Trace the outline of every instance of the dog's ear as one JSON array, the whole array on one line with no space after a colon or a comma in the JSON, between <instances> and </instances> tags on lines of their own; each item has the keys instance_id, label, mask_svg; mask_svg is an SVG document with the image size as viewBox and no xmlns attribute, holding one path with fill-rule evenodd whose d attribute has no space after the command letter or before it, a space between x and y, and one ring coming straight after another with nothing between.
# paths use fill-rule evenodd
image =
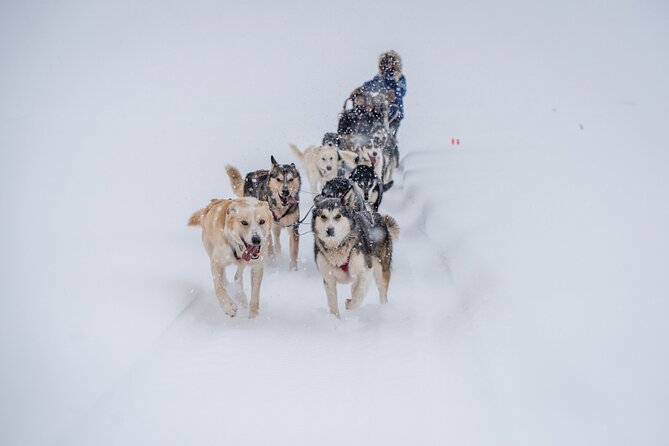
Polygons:
<instances>
[{"instance_id":1,"label":"dog's ear","mask_svg":"<svg viewBox=\"0 0 669 446\"><path fill-rule=\"evenodd\" d=\"M273 156L272 154L271 157L271 162L273 167L279 167L279 165Z\"/></svg>"},{"instance_id":2,"label":"dog's ear","mask_svg":"<svg viewBox=\"0 0 669 446\"><path fill-rule=\"evenodd\" d=\"M342 202L343 205L347 207L354 208L355 206L355 199L357 192L353 186L352 184L351 186L345 193L341 198Z\"/></svg>"},{"instance_id":3,"label":"dog's ear","mask_svg":"<svg viewBox=\"0 0 669 446\"><path fill-rule=\"evenodd\" d=\"M237 215L238 211L236 204L231 204L228 208L226 214L227 215L232 216Z\"/></svg>"},{"instance_id":4,"label":"dog's ear","mask_svg":"<svg viewBox=\"0 0 669 446\"><path fill-rule=\"evenodd\" d=\"M352 188L350 188L341 198L342 205L347 207L351 205L354 193Z\"/></svg>"},{"instance_id":5,"label":"dog's ear","mask_svg":"<svg viewBox=\"0 0 669 446\"><path fill-rule=\"evenodd\" d=\"M319 207L326 197L325 197L321 194L314 196L314 203L315 207Z\"/></svg>"},{"instance_id":6,"label":"dog's ear","mask_svg":"<svg viewBox=\"0 0 669 446\"><path fill-rule=\"evenodd\" d=\"M358 155L354 152L353 152L346 150L338 150L338 153L341 159L348 165L353 168L355 168L356 164L357 164L356 159Z\"/></svg>"}]
</instances>

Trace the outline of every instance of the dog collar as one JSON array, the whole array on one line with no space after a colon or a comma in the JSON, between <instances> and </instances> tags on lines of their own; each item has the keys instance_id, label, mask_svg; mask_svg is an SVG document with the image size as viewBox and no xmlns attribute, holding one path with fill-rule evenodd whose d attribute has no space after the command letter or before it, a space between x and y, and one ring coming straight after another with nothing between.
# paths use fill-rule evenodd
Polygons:
<instances>
[{"instance_id":1,"label":"dog collar","mask_svg":"<svg viewBox=\"0 0 669 446\"><path fill-rule=\"evenodd\" d=\"M353 246L350 252L347 259L345 263L339 266L339 268L343 271L347 273L349 272L349 264L353 250Z\"/></svg>"}]
</instances>

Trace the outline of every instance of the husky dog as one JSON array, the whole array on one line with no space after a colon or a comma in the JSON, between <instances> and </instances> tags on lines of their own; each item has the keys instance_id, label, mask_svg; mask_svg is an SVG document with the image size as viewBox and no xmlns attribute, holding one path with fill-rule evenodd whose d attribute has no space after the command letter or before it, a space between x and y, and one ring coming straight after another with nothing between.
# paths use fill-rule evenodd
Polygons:
<instances>
[{"instance_id":1,"label":"husky dog","mask_svg":"<svg viewBox=\"0 0 669 446\"><path fill-rule=\"evenodd\" d=\"M372 274L378 289L381 304L387 303L387 291L391 275L392 241L399 236L399 228L393 217L362 211L356 212L347 206L341 198L316 197L311 226L315 236L315 260L323 279L330 313L339 318L339 311L336 287L337 283L352 283L351 298L346 300L346 309L354 309L360 305L367 291Z\"/></svg>"},{"instance_id":2,"label":"husky dog","mask_svg":"<svg viewBox=\"0 0 669 446\"><path fill-rule=\"evenodd\" d=\"M370 166L378 177L382 179L383 177L385 166L385 160L382 149L372 146L371 138L366 144L358 148L358 152L344 151L340 151L340 155L346 164L350 169L354 169L358 166L365 165ZM384 190L389 189L392 184L387 186L384 183Z\"/></svg>"},{"instance_id":3,"label":"husky dog","mask_svg":"<svg viewBox=\"0 0 669 446\"><path fill-rule=\"evenodd\" d=\"M190 218L188 226L202 226L202 241L210 259L216 297L226 314L233 318L237 313L238 307L229 295L228 284L225 269L226 265L235 264L237 268L234 279L240 304L245 307L248 305L246 296L243 290L243 271L246 266L251 266L251 299L249 317L257 316L259 308L259 291L264 272L263 261L266 256L270 239L270 227L272 215L267 204L254 198L243 198L239 199L212 199L208 206L195 212Z\"/></svg>"},{"instance_id":4,"label":"husky dog","mask_svg":"<svg viewBox=\"0 0 669 446\"><path fill-rule=\"evenodd\" d=\"M372 147L382 148L382 152L384 159L384 166L382 179L384 183L392 185L392 178L395 168L399 167L399 149L397 139L387 127L383 126L378 126L373 129L372 136Z\"/></svg>"},{"instance_id":5,"label":"husky dog","mask_svg":"<svg viewBox=\"0 0 669 446\"><path fill-rule=\"evenodd\" d=\"M321 147L309 147L302 152L298 147L293 144L289 145L296 157L300 160L306 171L309 180L312 193L318 193L318 186L322 187L325 183L339 175L343 175L342 162L337 145L338 134L328 133L324 137Z\"/></svg>"},{"instance_id":6,"label":"husky dog","mask_svg":"<svg viewBox=\"0 0 669 446\"><path fill-rule=\"evenodd\" d=\"M299 220L299 191L301 187L301 179L298 171L293 163L280 165L276 161L272 155L271 160L271 170L260 170L251 172L243 179L238 169L230 165L226 166L226 171L230 179L233 191L236 195L245 197L250 196L268 203L273 217L272 231L273 235L273 247L270 242L269 250L270 256L281 253L280 235L282 228L286 228L290 237L290 270L297 270L297 258L299 250L299 236L297 224Z\"/></svg>"},{"instance_id":7,"label":"husky dog","mask_svg":"<svg viewBox=\"0 0 669 446\"><path fill-rule=\"evenodd\" d=\"M392 136L386 127L379 125L374 128L371 138L366 139L364 143L356 147L356 151L340 151L340 156L344 161L345 164L351 168L362 165L371 166L378 177L382 180L384 192L391 188L394 182L392 179L393 173L399 162L399 153L396 138Z\"/></svg>"},{"instance_id":8,"label":"husky dog","mask_svg":"<svg viewBox=\"0 0 669 446\"><path fill-rule=\"evenodd\" d=\"M377 213L381 203L384 189L382 182L372 167L365 165L358 165L352 172L349 178L356 189L373 211Z\"/></svg>"},{"instance_id":9,"label":"husky dog","mask_svg":"<svg viewBox=\"0 0 669 446\"><path fill-rule=\"evenodd\" d=\"M327 182L321 192L320 197L331 198L339 198L343 199L347 206L356 211L366 210L371 211L371 207L367 204L358 190L354 187L354 183L349 179L341 177L337 177Z\"/></svg>"}]
</instances>

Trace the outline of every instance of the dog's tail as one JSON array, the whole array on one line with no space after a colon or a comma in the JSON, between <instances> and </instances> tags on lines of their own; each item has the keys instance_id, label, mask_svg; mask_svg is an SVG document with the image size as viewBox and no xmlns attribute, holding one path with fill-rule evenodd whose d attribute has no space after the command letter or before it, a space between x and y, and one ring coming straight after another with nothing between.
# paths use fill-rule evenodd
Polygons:
<instances>
[{"instance_id":1,"label":"dog's tail","mask_svg":"<svg viewBox=\"0 0 669 446\"><path fill-rule=\"evenodd\" d=\"M188 226L199 226L201 223L202 218L205 212L205 209L201 209L193 213L188 222Z\"/></svg>"},{"instance_id":2,"label":"dog's tail","mask_svg":"<svg viewBox=\"0 0 669 446\"><path fill-rule=\"evenodd\" d=\"M301 163L304 164L304 153L294 144L290 143L289 146L292 151Z\"/></svg>"},{"instance_id":3,"label":"dog's tail","mask_svg":"<svg viewBox=\"0 0 669 446\"><path fill-rule=\"evenodd\" d=\"M190 218L188 222L188 226L196 226L201 225L203 217L210 211L212 207L226 200L222 199L212 198L207 206L207 207L201 209L193 213Z\"/></svg>"},{"instance_id":4,"label":"dog's tail","mask_svg":"<svg viewBox=\"0 0 669 446\"><path fill-rule=\"evenodd\" d=\"M397 240L399 236L400 229L395 219L387 214L383 214L381 217L383 221L387 228L392 240Z\"/></svg>"},{"instance_id":5,"label":"dog's tail","mask_svg":"<svg viewBox=\"0 0 669 446\"><path fill-rule=\"evenodd\" d=\"M389 190L393 185L394 184L394 180L392 180L387 183L383 184L383 192L385 192Z\"/></svg>"},{"instance_id":6,"label":"dog's tail","mask_svg":"<svg viewBox=\"0 0 669 446\"><path fill-rule=\"evenodd\" d=\"M233 191L238 197L244 197L244 180L241 174L238 169L228 164L225 168L230 180Z\"/></svg>"}]
</instances>

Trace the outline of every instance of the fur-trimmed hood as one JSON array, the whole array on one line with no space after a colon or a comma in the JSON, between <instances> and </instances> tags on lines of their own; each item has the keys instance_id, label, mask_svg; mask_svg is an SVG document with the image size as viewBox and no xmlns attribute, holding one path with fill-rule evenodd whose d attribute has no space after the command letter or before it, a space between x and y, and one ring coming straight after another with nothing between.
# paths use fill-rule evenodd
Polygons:
<instances>
[{"instance_id":1,"label":"fur-trimmed hood","mask_svg":"<svg viewBox=\"0 0 669 446\"><path fill-rule=\"evenodd\" d=\"M385 67L389 62L393 62L395 67L394 79L398 80L402 73L402 60L400 56L396 51L392 50L388 50L380 55L378 63L379 73L383 78L385 74Z\"/></svg>"}]
</instances>

